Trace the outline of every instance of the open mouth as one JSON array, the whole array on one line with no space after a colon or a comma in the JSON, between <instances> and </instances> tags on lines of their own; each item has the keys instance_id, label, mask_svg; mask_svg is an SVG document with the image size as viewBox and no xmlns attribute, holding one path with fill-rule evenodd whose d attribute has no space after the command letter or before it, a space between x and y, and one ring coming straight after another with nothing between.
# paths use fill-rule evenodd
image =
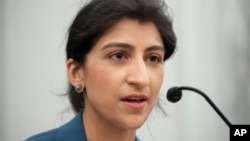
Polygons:
<instances>
[{"instance_id":1,"label":"open mouth","mask_svg":"<svg viewBox=\"0 0 250 141\"><path fill-rule=\"evenodd\" d=\"M134 103L140 103L145 101L148 99L141 97L132 97L130 98L122 98L121 100L125 102Z\"/></svg>"},{"instance_id":2,"label":"open mouth","mask_svg":"<svg viewBox=\"0 0 250 141\"><path fill-rule=\"evenodd\" d=\"M148 100L146 96L142 94L131 94L133 95L129 95L122 98L121 101L128 107L135 110L140 110L144 108L142 107L145 107L147 99Z\"/></svg>"},{"instance_id":3,"label":"open mouth","mask_svg":"<svg viewBox=\"0 0 250 141\"><path fill-rule=\"evenodd\" d=\"M134 103L141 103L147 101L147 97L145 95L141 94L134 94L126 96L121 99L123 102Z\"/></svg>"}]
</instances>

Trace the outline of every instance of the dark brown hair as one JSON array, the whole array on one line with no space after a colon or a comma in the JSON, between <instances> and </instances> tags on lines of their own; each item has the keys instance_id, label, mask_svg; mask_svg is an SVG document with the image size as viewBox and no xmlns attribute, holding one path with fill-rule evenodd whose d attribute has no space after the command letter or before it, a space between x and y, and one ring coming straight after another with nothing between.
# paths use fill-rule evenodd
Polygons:
<instances>
[{"instance_id":1,"label":"dark brown hair","mask_svg":"<svg viewBox=\"0 0 250 141\"><path fill-rule=\"evenodd\" d=\"M160 33L164 43L165 53L164 60L168 59L173 53L176 47L176 37L172 25L172 21L167 13L167 6L164 1L158 0L92 0L79 11L69 29L67 45L66 46L67 59L71 58L80 65L84 65L85 61L86 54L91 50L93 45L104 33L106 31L119 21L122 18L128 18L140 21L141 23L150 21L154 23L158 29ZM73 85L69 84L68 92L70 101L75 112L79 112L83 110L85 103L83 94L78 94L75 90Z\"/></svg>"}]
</instances>

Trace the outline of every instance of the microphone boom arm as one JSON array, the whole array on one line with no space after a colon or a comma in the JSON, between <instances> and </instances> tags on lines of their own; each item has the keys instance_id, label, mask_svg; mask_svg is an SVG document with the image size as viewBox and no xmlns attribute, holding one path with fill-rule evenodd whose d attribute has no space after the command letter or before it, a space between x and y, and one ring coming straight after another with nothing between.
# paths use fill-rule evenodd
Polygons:
<instances>
[{"instance_id":1,"label":"microphone boom arm","mask_svg":"<svg viewBox=\"0 0 250 141\"><path fill-rule=\"evenodd\" d=\"M212 101L213 100L209 100L211 99L203 92L195 88L189 87L178 87L178 90L190 90L195 92L199 94L205 98L206 100L219 115L229 127L232 125L229 121L217 107Z\"/></svg>"}]
</instances>

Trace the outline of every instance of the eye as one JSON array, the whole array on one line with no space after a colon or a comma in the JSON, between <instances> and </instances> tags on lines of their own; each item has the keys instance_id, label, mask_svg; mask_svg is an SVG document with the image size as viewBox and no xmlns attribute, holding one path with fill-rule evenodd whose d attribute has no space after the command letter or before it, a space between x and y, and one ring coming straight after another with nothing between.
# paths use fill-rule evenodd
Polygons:
<instances>
[{"instance_id":1,"label":"eye","mask_svg":"<svg viewBox=\"0 0 250 141\"><path fill-rule=\"evenodd\" d=\"M125 60L126 58L125 54L122 52L114 52L116 53L112 53L109 57L110 59L117 60L117 61L120 60Z\"/></svg>"},{"instance_id":2,"label":"eye","mask_svg":"<svg viewBox=\"0 0 250 141\"><path fill-rule=\"evenodd\" d=\"M152 63L162 63L163 61L161 56L157 55L150 55L149 57L148 55L147 61L151 62Z\"/></svg>"}]
</instances>

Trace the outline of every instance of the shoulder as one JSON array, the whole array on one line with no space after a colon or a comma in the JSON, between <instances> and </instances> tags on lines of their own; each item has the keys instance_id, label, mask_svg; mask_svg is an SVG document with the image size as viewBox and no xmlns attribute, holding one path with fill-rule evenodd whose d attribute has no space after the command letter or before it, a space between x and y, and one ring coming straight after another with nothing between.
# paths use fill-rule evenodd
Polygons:
<instances>
[{"instance_id":1,"label":"shoulder","mask_svg":"<svg viewBox=\"0 0 250 141\"><path fill-rule=\"evenodd\" d=\"M24 141L67 141L71 140L76 141L86 141L86 137L84 127L82 120L82 112L80 112L72 119L70 121L55 129L49 130L45 132L40 133L30 137Z\"/></svg>"},{"instance_id":2,"label":"shoulder","mask_svg":"<svg viewBox=\"0 0 250 141\"><path fill-rule=\"evenodd\" d=\"M48 130L48 131L37 134L30 137L25 140L26 141L54 141L56 140L57 130L58 129L51 129L53 130Z\"/></svg>"}]
</instances>

